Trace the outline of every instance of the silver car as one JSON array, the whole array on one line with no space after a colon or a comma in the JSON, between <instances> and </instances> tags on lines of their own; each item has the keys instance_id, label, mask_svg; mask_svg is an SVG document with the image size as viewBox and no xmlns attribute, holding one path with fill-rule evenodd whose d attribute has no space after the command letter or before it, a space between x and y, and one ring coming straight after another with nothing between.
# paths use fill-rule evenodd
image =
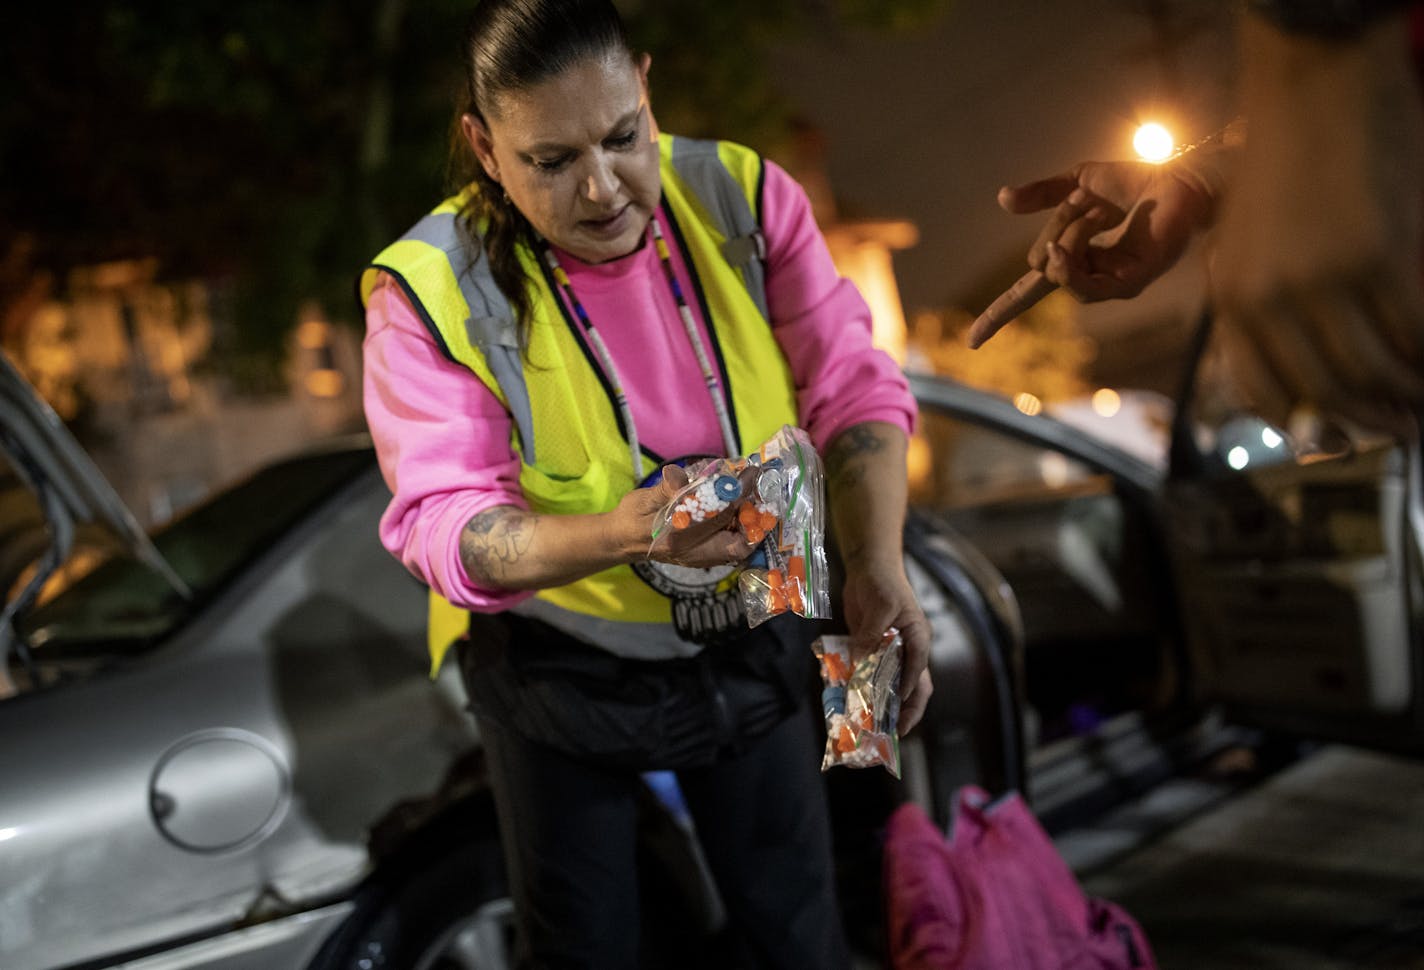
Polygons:
<instances>
[{"instance_id":1,"label":"silver car","mask_svg":"<svg viewBox=\"0 0 1424 970\"><path fill-rule=\"evenodd\" d=\"M452 669L432 683L425 666L425 592L378 544L375 524L388 498L367 442L341 443L267 467L151 536L144 535L56 418L0 356L0 588L6 591L0 679L0 969L123 968L130 970L323 970L508 966L509 906L479 744ZM935 694L921 728L903 743L904 783L887 789L882 771L828 773L848 908L870 914L877 866L870 832L891 800L913 797L946 822L955 786L1024 789L1051 830L1232 741L1235 723L1396 747L1421 746L1418 452L1382 447L1326 462L1260 461L1239 472L1213 458L1219 449L1178 446L1176 463L1148 463L1057 421L950 382L915 377L929 459L906 533L906 568L934 625ZM675 942L709 937L724 917L690 833L653 797L646 827L664 936ZM714 951L688 947L688 968ZM1028 474L988 475L1019 464Z\"/></svg>"}]
</instances>

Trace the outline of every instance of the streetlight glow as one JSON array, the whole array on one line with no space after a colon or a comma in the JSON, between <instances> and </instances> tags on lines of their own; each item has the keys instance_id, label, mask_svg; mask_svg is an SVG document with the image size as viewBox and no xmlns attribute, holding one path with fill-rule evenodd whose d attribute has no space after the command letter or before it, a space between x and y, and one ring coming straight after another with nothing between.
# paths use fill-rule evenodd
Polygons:
<instances>
[{"instance_id":1,"label":"streetlight glow","mask_svg":"<svg viewBox=\"0 0 1424 970\"><path fill-rule=\"evenodd\" d=\"M1162 125L1155 122L1148 122L1139 126L1133 136L1133 148L1143 160L1156 163L1164 161L1171 156L1175 146L1173 135Z\"/></svg>"}]
</instances>

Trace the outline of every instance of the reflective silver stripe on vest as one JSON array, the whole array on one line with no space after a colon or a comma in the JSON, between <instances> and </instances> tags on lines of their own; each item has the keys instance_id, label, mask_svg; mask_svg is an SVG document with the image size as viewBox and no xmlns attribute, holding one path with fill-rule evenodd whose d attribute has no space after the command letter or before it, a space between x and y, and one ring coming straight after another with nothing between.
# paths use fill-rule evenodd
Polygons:
<instances>
[{"instance_id":1,"label":"reflective silver stripe on vest","mask_svg":"<svg viewBox=\"0 0 1424 970\"><path fill-rule=\"evenodd\" d=\"M465 323L468 337L481 351L506 400L520 437L523 462L533 464L535 460L535 442L532 413L521 357L516 324L510 304L493 279L488 260L455 213L434 213L424 217L402 238L429 244L445 253L470 313ZM472 252L484 257L470 260Z\"/></svg>"},{"instance_id":2,"label":"reflective silver stripe on vest","mask_svg":"<svg viewBox=\"0 0 1424 970\"><path fill-rule=\"evenodd\" d=\"M511 608L512 612L536 618L579 640L625 658L644 660L662 660L691 657L702 651L701 645L681 639L670 623L636 623L607 620L571 611L535 597L523 601Z\"/></svg>"},{"instance_id":3,"label":"reflective silver stripe on vest","mask_svg":"<svg viewBox=\"0 0 1424 970\"><path fill-rule=\"evenodd\" d=\"M764 318L770 320L766 299L764 261L766 253L764 236L741 187L722 162L718 154L716 142L674 137L671 158L673 168L706 208L727 240L722 247L723 255L731 265L741 267L749 294Z\"/></svg>"}]
</instances>

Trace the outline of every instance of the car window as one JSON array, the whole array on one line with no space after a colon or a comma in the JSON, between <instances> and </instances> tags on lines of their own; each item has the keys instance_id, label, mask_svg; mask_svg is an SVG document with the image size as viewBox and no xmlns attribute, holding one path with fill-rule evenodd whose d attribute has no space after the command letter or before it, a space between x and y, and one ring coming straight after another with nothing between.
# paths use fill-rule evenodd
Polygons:
<instances>
[{"instance_id":1,"label":"car window","mask_svg":"<svg viewBox=\"0 0 1424 970\"><path fill-rule=\"evenodd\" d=\"M51 545L50 529L40 501L10 463L9 457L0 452L0 591L7 604L17 599L28 589ZM78 523L72 540L68 557L49 573L42 587L34 595L35 602L43 603L81 578L114 552L116 542L105 526L91 523Z\"/></svg>"},{"instance_id":2,"label":"car window","mask_svg":"<svg viewBox=\"0 0 1424 970\"><path fill-rule=\"evenodd\" d=\"M1055 491L1091 481L1094 477L1086 466L1058 451L1015 439L992 429L967 423L935 411L923 411L911 458L911 499L917 503L940 507L975 506Z\"/></svg>"},{"instance_id":3,"label":"car window","mask_svg":"<svg viewBox=\"0 0 1424 970\"><path fill-rule=\"evenodd\" d=\"M162 528L152 537L156 548L194 593L185 600L154 570L127 555L112 556L21 621L20 634L31 646L38 661L68 656L125 655L144 649L168 633L329 496L374 464L370 451L361 448L308 455L271 465L220 493Z\"/></svg>"},{"instance_id":4,"label":"car window","mask_svg":"<svg viewBox=\"0 0 1424 970\"><path fill-rule=\"evenodd\" d=\"M48 545L48 535L38 501L14 471L4 454L0 452L0 593L4 593L6 603L16 596L34 573L34 565Z\"/></svg>"}]
</instances>

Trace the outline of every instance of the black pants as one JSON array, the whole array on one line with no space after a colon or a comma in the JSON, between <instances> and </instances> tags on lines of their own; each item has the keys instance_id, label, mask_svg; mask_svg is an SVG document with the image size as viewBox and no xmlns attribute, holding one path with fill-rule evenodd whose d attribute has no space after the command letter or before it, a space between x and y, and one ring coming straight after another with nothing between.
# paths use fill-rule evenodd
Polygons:
<instances>
[{"instance_id":1,"label":"black pants","mask_svg":"<svg viewBox=\"0 0 1424 970\"><path fill-rule=\"evenodd\" d=\"M461 665L489 760L510 882L530 966L543 970L582 968L633 970L639 963L641 905L636 864L641 772L654 769L674 769L708 863L728 912L733 947L748 967L794 970L842 970L850 964L836 896L827 807L819 768L823 744L803 703L815 664L801 634L792 624L766 624L739 646L710 648L693 661L622 661L525 618L478 618L469 644L461 646Z\"/></svg>"}]
</instances>

